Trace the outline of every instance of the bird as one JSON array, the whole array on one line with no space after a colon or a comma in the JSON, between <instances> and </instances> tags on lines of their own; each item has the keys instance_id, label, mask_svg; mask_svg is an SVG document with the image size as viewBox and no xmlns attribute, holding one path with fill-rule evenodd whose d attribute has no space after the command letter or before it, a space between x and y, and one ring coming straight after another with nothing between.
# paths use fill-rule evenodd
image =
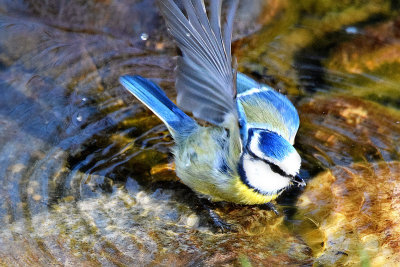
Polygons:
<instances>
[{"instance_id":1,"label":"bird","mask_svg":"<svg viewBox=\"0 0 400 267\"><path fill-rule=\"evenodd\" d=\"M299 127L299 117L296 109L286 97L273 89L237 71L237 63L231 52L232 33L235 15L238 5L238 0L225 1L226 6L225 19L222 18L222 0L210 0L207 9L204 0L188 0L177 2L173 0L158 0L159 9L166 22L167 30L175 40L181 52L177 62L175 86L177 90L177 104L171 101L160 87L150 80L137 75L122 75L119 80L122 85L154 113L167 127L175 143L172 150L174 156L177 176L202 199L212 203L221 201L247 205L266 205L276 211L272 202L285 190L292 186L304 186L305 182L299 175L301 164L301 157L293 146L295 137ZM223 230L230 230L230 224L225 223L216 213L208 209L215 225ZM193 118L184 112L192 112ZM198 122L203 120L208 124L202 124Z\"/></svg>"}]
</instances>

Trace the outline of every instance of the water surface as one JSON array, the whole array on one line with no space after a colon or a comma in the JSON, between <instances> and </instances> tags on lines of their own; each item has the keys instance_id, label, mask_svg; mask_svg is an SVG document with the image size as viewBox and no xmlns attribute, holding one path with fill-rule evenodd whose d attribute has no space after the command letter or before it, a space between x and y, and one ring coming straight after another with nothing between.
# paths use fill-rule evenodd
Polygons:
<instances>
[{"instance_id":1,"label":"water surface","mask_svg":"<svg viewBox=\"0 0 400 267\"><path fill-rule=\"evenodd\" d=\"M308 187L287 192L278 199L280 217L258 208L224 204L215 209L226 220L238 226L238 233L219 234L212 227L191 190L181 184L173 171L173 160L169 150L172 140L163 124L118 84L118 76L125 74L135 74L150 78L160 84L171 98L175 98L173 71L177 53L153 1L102 0L80 1L2 1L0 8L0 264L7 266L16 265L129 266L154 265L158 266L219 265L235 266L321 265L390 264L398 261L399 206L398 199L400 140L399 46L400 28L398 6L394 1L383 0L365 1L304 1L278 0L242 2L238 11L233 48L240 70L288 95L300 112L301 124L295 145L303 159L302 176L310 182Z\"/></svg>"}]
</instances>

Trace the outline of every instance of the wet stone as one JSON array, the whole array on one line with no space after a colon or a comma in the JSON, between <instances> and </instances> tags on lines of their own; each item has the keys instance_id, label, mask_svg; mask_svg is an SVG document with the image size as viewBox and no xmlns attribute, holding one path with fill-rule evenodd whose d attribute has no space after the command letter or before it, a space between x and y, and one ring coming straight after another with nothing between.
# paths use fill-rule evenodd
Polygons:
<instances>
[{"instance_id":1,"label":"wet stone","mask_svg":"<svg viewBox=\"0 0 400 267\"><path fill-rule=\"evenodd\" d=\"M316 171L336 165L348 165L353 162L364 161L390 161L400 159L400 125L395 122L400 119L400 112L396 109L385 107L376 103L358 98L341 95L321 95L312 98L304 99L298 108L301 121L301 126L297 136L295 146L298 146L303 158L303 167L307 169Z\"/></svg>"},{"instance_id":2,"label":"wet stone","mask_svg":"<svg viewBox=\"0 0 400 267\"><path fill-rule=\"evenodd\" d=\"M379 14L383 16L391 14L390 1L384 0L362 1L356 1L351 4L347 1L320 1L308 0L304 1L285 0L281 1L269 1L266 9L260 16L260 20L266 23L254 34L240 40L233 44L233 50L238 59L239 71L251 74L279 90L295 95L300 95L299 87L318 91L320 85L319 80L325 78L325 69L321 68L330 48L342 39L336 37L329 41L329 35L333 35L349 25L362 23ZM314 53L320 49L322 53Z\"/></svg>"},{"instance_id":3,"label":"wet stone","mask_svg":"<svg viewBox=\"0 0 400 267\"><path fill-rule=\"evenodd\" d=\"M399 48L400 34L400 16L391 20L371 26L367 26L359 30L359 35L354 38L339 45L335 50L331 57L327 62L327 66L329 69L344 70L349 73L355 73L360 74L376 70L387 64L399 63L400 47Z\"/></svg>"},{"instance_id":4,"label":"wet stone","mask_svg":"<svg viewBox=\"0 0 400 267\"><path fill-rule=\"evenodd\" d=\"M249 207L237 207L229 205L217 209L221 216L238 227L238 232L221 234L212 230L207 221L207 216L203 211L195 214L183 195L188 192L166 189L150 194L140 188L134 195L123 188L118 188L112 193L77 201L69 197L61 203L53 206L51 211L33 216L30 221L30 231L26 230L24 221L19 221L0 230L0 262L6 265L13 264L17 258L18 262L31 261L34 267L43 264L66 264L70 262L80 265L89 264L89 266L100 263L104 265L170 265L186 266L195 263L202 265L237 265L245 257L253 265L278 264L299 265L311 263L308 245L291 233L285 225L285 220L271 212ZM15 248L24 247L23 251ZM8 242L12 237L14 242Z\"/></svg>"},{"instance_id":5,"label":"wet stone","mask_svg":"<svg viewBox=\"0 0 400 267\"><path fill-rule=\"evenodd\" d=\"M296 217L302 220L296 229L310 247L315 258L315 263L324 266L353 266L363 264L367 264L371 266L396 266L400 260L400 244L398 238L400 234L400 201L399 197L400 191L400 162L382 162L373 164L367 163L353 164L347 167L335 167L319 175L309 182L306 189L297 202L298 210Z\"/></svg>"},{"instance_id":6,"label":"wet stone","mask_svg":"<svg viewBox=\"0 0 400 267\"><path fill-rule=\"evenodd\" d=\"M400 17L397 16L390 20L375 24L362 27L357 34L348 40L338 44L333 50L332 48L329 57L322 62L326 69L325 80L329 85L337 90L345 90L351 92L352 95L360 96L375 101L398 108L400 101L399 85L400 74Z\"/></svg>"}]
</instances>

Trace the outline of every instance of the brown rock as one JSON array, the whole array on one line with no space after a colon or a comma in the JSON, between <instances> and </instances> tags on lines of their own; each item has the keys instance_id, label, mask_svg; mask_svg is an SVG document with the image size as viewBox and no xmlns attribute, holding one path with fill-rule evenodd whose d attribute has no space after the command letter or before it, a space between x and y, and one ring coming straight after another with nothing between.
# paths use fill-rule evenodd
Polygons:
<instances>
[{"instance_id":1,"label":"brown rock","mask_svg":"<svg viewBox=\"0 0 400 267\"><path fill-rule=\"evenodd\" d=\"M361 30L360 34L356 38L352 38L351 40L340 45L335 50L334 54L328 62L327 66L329 69L342 70L346 70L347 72L360 74L368 71L369 72L376 70L386 64L400 63L400 17L381 24L367 27Z\"/></svg>"},{"instance_id":2,"label":"brown rock","mask_svg":"<svg viewBox=\"0 0 400 267\"><path fill-rule=\"evenodd\" d=\"M326 266L336 265L345 266L353 266L368 263L372 266L395 266L400 260L400 225L399 221L400 215L400 162L383 163L374 164L365 163L355 164L348 167L336 167L319 175L309 182L305 191L298 201L299 210L297 216L303 220L297 229L311 248L318 264Z\"/></svg>"},{"instance_id":3,"label":"brown rock","mask_svg":"<svg viewBox=\"0 0 400 267\"><path fill-rule=\"evenodd\" d=\"M301 125L299 132L296 139L296 145L300 148L304 161L303 167L311 169L318 163L323 167L329 167L335 165L346 165L353 162L362 161L383 160L388 161L400 159L400 149L399 145L400 137L400 112L394 109L388 108L378 104L358 98L341 95L321 95L312 99L305 100L299 105L298 110L300 115Z\"/></svg>"}]
</instances>

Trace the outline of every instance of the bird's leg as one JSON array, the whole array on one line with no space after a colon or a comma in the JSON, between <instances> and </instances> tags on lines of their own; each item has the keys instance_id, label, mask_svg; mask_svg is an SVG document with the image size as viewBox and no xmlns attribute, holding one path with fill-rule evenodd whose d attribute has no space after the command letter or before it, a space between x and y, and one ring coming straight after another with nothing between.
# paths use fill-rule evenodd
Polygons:
<instances>
[{"instance_id":1,"label":"bird's leg","mask_svg":"<svg viewBox=\"0 0 400 267\"><path fill-rule=\"evenodd\" d=\"M214 226L222 231L223 233L228 232L233 230L232 225L226 222L210 207L211 205L211 203L207 200L203 198L200 198L200 202L205 210L207 211L209 215L212 220Z\"/></svg>"},{"instance_id":2,"label":"bird's leg","mask_svg":"<svg viewBox=\"0 0 400 267\"><path fill-rule=\"evenodd\" d=\"M261 209L270 210L274 212L278 217L279 215L279 213L275 205L271 202L268 202L260 205L259 206Z\"/></svg>"}]
</instances>

